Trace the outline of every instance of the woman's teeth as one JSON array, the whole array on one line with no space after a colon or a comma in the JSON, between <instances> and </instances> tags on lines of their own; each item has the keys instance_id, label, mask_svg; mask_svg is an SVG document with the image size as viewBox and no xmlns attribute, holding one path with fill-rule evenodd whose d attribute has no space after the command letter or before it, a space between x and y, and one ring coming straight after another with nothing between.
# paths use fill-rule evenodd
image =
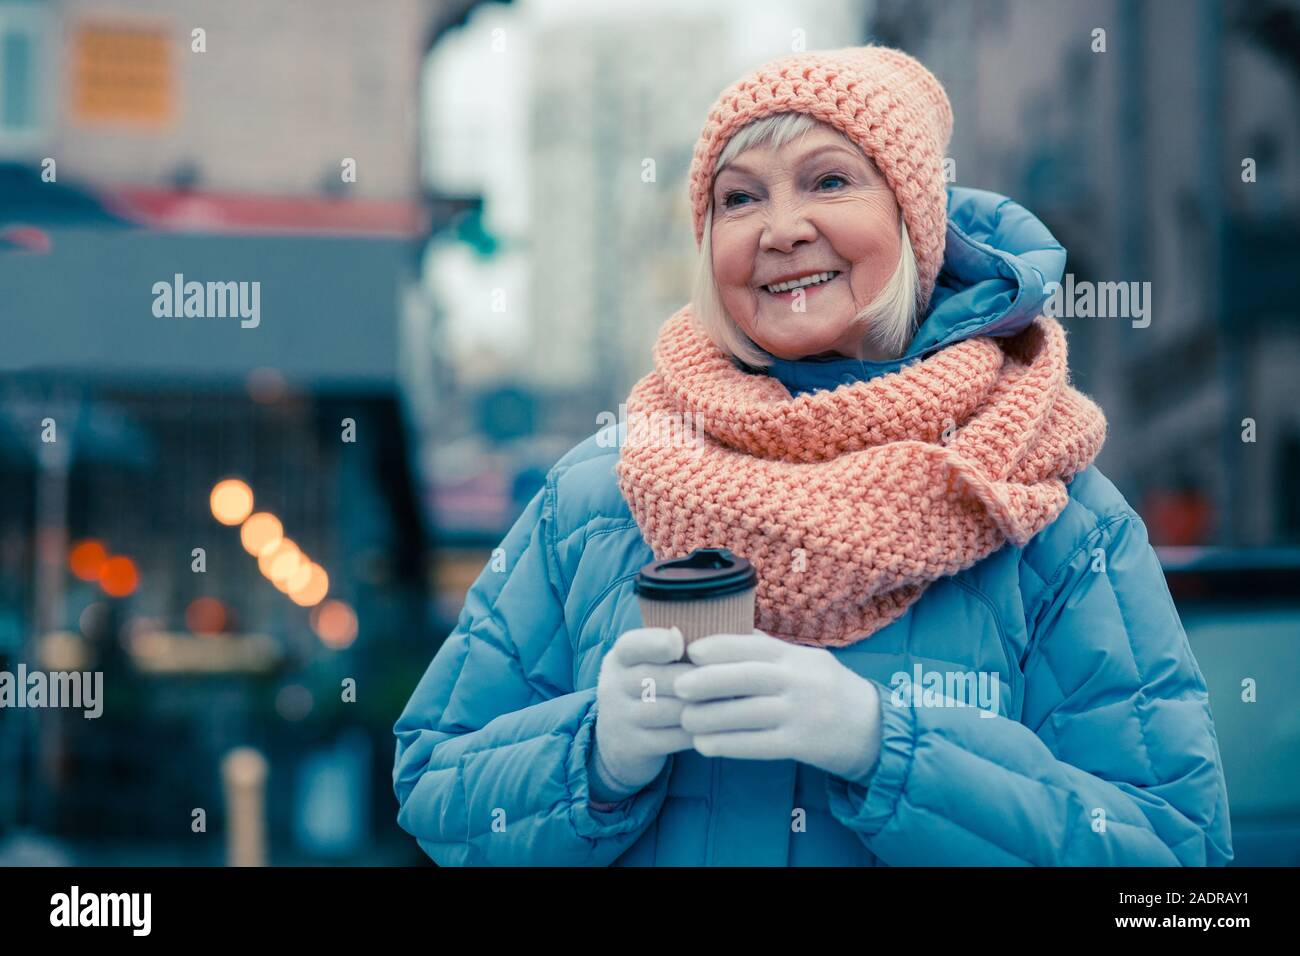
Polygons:
<instances>
[{"instance_id":1,"label":"woman's teeth","mask_svg":"<svg viewBox=\"0 0 1300 956\"><path fill-rule=\"evenodd\" d=\"M794 280L763 286L765 291L776 294L791 291L798 288L819 284L828 281L838 275L839 271L828 271L807 276Z\"/></svg>"}]
</instances>

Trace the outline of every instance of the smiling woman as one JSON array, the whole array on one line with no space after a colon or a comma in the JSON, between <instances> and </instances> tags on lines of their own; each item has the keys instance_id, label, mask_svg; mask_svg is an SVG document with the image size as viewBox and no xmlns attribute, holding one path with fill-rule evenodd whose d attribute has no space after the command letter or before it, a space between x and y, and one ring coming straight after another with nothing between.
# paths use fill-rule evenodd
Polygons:
<instances>
[{"instance_id":1,"label":"smiling woman","mask_svg":"<svg viewBox=\"0 0 1300 956\"><path fill-rule=\"evenodd\" d=\"M1041 222L1006 196L944 183L941 159L951 137L952 111L939 80L907 53L875 46L800 53L766 63L722 92L704 124L688 177L701 293L662 323L653 347L654 369L634 385L625 404L630 421L698 421L699 432L632 440L634 428L613 422L562 457L499 548L505 567L486 568L396 726L394 782L402 824L439 864L800 865L1223 865L1232 855L1224 779L1206 689L1140 518L1093 464L1107 431L1101 409L1070 384L1065 329L1040 309L1064 270L1065 252ZM714 547L748 560L756 572L754 627L683 641L682 626L646 627L634 588L639 568ZM1006 687L973 708L945 693L893 694L891 674L954 675L944 686Z\"/></svg>"},{"instance_id":2,"label":"smiling woman","mask_svg":"<svg viewBox=\"0 0 1300 956\"><path fill-rule=\"evenodd\" d=\"M702 326L718 346L750 367L769 366L773 357L789 359L841 356L878 361L901 356L915 329L919 292L915 257L902 213L884 176L866 154L841 133L806 114L790 112L755 120L734 135L718 158L718 173L705 216L692 299Z\"/></svg>"}]
</instances>

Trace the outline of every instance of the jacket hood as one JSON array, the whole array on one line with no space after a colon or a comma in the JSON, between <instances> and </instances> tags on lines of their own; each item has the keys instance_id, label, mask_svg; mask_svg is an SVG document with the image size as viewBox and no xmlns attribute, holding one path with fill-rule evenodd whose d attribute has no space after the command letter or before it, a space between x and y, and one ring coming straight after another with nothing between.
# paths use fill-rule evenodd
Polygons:
<instances>
[{"instance_id":1,"label":"jacket hood","mask_svg":"<svg viewBox=\"0 0 1300 956\"><path fill-rule=\"evenodd\" d=\"M949 187L944 261L926 315L903 357L882 363L844 357L792 360L776 358L766 372L776 377L794 394L836 387L891 372L958 341L975 336L1011 336L1024 329L1039 315L1050 294L1051 284L1062 281L1067 252L1038 218L1010 198L990 191L964 187Z\"/></svg>"}]
</instances>

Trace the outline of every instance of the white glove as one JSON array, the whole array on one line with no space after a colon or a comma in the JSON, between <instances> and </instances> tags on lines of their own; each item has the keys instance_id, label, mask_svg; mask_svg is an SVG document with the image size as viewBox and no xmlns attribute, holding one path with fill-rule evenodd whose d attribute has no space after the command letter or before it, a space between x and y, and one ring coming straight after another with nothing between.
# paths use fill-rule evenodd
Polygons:
<instances>
[{"instance_id":1,"label":"white glove","mask_svg":"<svg viewBox=\"0 0 1300 956\"><path fill-rule=\"evenodd\" d=\"M676 679L675 694L686 702L681 712L681 728L693 735L695 749L705 756L750 759L795 759L854 782L865 782L874 770L880 748L881 706L875 685L839 662L828 650L785 642L760 631L745 635L715 634L690 643L687 658L700 667Z\"/></svg>"},{"instance_id":2,"label":"white glove","mask_svg":"<svg viewBox=\"0 0 1300 956\"><path fill-rule=\"evenodd\" d=\"M595 800L611 801L627 797L657 777L669 754L692 748L692 737L679 725L683 703L674 693L675 680L696 668L682 659L684 639L679 629L638 628L623 633L602 660L597 692L597 716L589 765L589 787Z\"/></svg>"}]
</instances>

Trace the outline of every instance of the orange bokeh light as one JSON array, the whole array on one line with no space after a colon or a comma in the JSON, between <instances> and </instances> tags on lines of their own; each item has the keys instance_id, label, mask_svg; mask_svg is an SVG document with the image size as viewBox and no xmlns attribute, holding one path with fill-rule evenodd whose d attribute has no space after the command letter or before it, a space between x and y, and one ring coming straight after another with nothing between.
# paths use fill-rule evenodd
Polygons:
<instances>
[{"instance_id":1,"label":"orange bokeh light","mask_svg":"<svg viewBox=\"0 0 1300 956\"><path fill-rule=\"evenodd\" d=\"M302 564L308 563L308 559L296 545L291 548L280 548L272 562L268 576L273 583L281 590L285 590L285 586L289 579L294 576Z\"/></svg>"},{"instance_id":2,"label":"orange bokeh light","mask_svg":"<svg viewBox=\"0 0 1300 956\"><path fill-rule=\"evenodd\" d=\"M288 590L290 599L301 606L308 607L319 604L328 594L329 580L327 573L321 566L312 562L310 566L310 574L307 580L299 586L291 586L299 583L293 580Z\"/></svg>"},{"instance_id":3,"label":"orange bokeh light","mask_svg":"<svg viewBox=\"0 0 1300 956\"><path fill-rule=\"evenodd\" d=\"M305 560L299 563L298 568L292 576L282 583L281 589L289 594L304 590L313 577L313 562Z\"/></svg>"},{"instance_id":4,"label":"orange bokeh light","mask_svg":"<svg viewBox=\"0 0 1300 956\"><path fill-rule=\"evenodd\" d=\"M283 539L283 528L278 518L268 512L259 512L249 517L241 527L241 542L247 552L255 557L260 557L263 551L277 545Z\"/></svg>"},{"instance_id":5,"label":"orange bokeh light","mask_svg":"<svg viewBox=\"0 0 1300 956\"><path fill-rule=\"evenodd\" d=\"M226 629L228 617L225 605L216 598L205 596L196 599L190 603L185 612L186 625L194 634L219 634Z\"/></svg>"},{"instance_id":6,"label":"orange bokeh light","mask_svg":"<svg viewBox=\"0 0 1300 956\"><path fill-rule=\"evenodd\" d=\"M312 624L318 636L325 645L334 649L343 649L351 645L357 637L358 627L356 615L348 604L339 600L330 600L320 605L312 614Z\"/></svg>"},{"instance_id":7,"label":"orange bokeh light","mask_svg":"<svg viewBox=\"0 0 1300 956\"><path fill-rule=\"evenodd\" d=\"M296 556L301 552L295 542L288 537L284 537L274 544L266 547L262 550L258 558L259 569L267 579L273 579L273 570L277 562L284 556ZM289 572L297 568L296 560Z\"/></svg>"},{"instance_id":8,"label":"orange bokeh light","mask_svg":"<svg viewBox=\"0 0 1300 956\"><path fill-rule=\"evenodd\" d=\"M253 494L250 487L240 479L226 479L219 482L214 486L210 495L210 504L213 515L221 523L227 525L238 525L248 517L253 508Z\"/></svg>"},{"instance_id":9,"label":"orange bokeh light","mask_svg":"<svg viewBox=\"0 0 1300 956\"><path fill-rule=\"evenodd\" d=\"M115 597L125 597L134 592L138 583L138 574L133 561L129 558L122 556L115 556L105 560L100 568L99 581L102 588L109 595Z\"/></svg>"},{"instance_id":10,"label":"orange bokeh light","mask_svg":"<svg viewBox=\"0 0 1300 956\"><path fill-rule=\"evenodd\" d=\"M80 542L72 548L69 554L69 565L72 572L76 577L86 581L98 581L102 566L108 557L107 550L99 540L93 539L87 539Z\"/></svg>"}]
</instances>

